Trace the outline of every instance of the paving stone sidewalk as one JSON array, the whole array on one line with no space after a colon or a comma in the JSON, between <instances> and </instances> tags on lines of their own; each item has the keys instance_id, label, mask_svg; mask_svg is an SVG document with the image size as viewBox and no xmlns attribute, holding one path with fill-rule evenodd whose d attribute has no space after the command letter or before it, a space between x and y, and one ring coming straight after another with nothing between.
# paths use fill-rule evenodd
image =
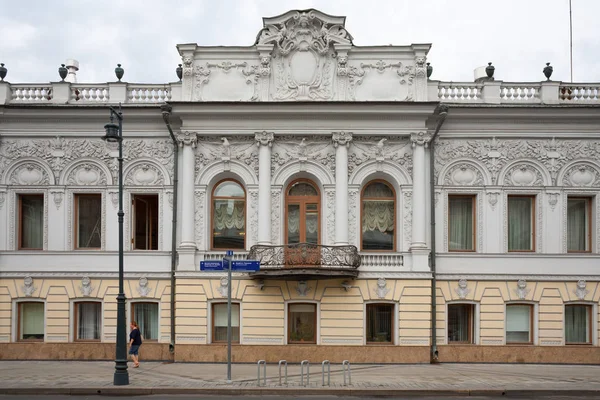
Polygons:
<instances>
[{"instance_id":1,"label":"paving stone sidewalk","mask_svg":"<svg viewBox=\"0 0 600 400\"><path fill-rule=\"evenodd\" d=\"M123 393L224 393L233 394L279 393L290 391L307 393L354 392L363 391L463 393L483 392L496 393L521 391L546 393L557 392L600 394L600 366L566 365L478 364L352 365L352 384L344 387L341 365L331 365L331 386L322 386L321 364L311 364L309 384L305 387L300 383L300 365L288 365L288 385L279 385L278 365L267 365L267 382L265 388L257 385L257 365L235 363L232 367L232 383L226 383L226 364L163 363L153 362L142 363L140 369L129 368L130 385L126 387L113 387L114 362L56 361L1 361L0 366L0 394L35 393L112 393L119 390Z\"/></svg>"}]
</instances>

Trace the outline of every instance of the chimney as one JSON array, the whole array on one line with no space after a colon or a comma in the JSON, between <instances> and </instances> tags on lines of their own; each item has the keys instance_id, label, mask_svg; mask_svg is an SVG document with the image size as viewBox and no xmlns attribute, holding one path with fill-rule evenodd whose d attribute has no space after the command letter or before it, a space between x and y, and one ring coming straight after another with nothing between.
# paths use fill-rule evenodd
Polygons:
<instances>
[{"instance_id":1,"label":"chimney","mask_svg":"<svg viewBox=\"0 0 600 400\"><path fill-rule=\"evenodd\" d=\"M79 62L73 59L69 59L65 61L65 65L68 71L68 75L65 79L65 81L72 83L77 83L77 78L76 73L79 69Z\"/></svg>"}]
</instances>

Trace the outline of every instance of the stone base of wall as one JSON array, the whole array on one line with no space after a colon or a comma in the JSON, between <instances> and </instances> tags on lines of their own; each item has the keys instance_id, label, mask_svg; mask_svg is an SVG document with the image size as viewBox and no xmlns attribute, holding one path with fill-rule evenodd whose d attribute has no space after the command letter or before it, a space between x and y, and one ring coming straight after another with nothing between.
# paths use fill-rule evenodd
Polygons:
<instances>
[{"instance_id":1,"label":"stone base of wall","mask_svg":"<svg viewBox=\"0 0 600 400\"><path fill-rule=\"evenodd\" d=\"M0 360L86 360L111 361L115 359L115 354L116 348L114 343L4 343L0 345ZM148 361L168 361L173 359L173 355L169 351L169 344L145 343L140 347L140 359Z\"/></svg>"},{"instance_id":2,"label":"stone base of wall","mask_svg":"<svg viewBox=\"0 0 600 400\"><path fill-rule=\"evenodd\" d=\"M446 345L438 347L439 357L440 362L445 363L538 363L561 364L598 364L600 361L600 347L587 346L583 347L559 346L492 346L470 345L459 345L451 346Z\"/></svg>"}]
</instances>

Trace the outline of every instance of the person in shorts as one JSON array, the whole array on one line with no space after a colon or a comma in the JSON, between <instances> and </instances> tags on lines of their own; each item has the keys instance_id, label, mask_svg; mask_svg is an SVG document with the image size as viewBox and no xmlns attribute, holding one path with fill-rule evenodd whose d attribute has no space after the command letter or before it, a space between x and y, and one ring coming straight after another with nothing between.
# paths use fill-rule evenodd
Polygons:
<instances>
[{"instance_id":1,"label":"person in shorts","mask_svg":"<svg viewBox=\"0 0 600 400\"><path fill-rule=\"evenodd\" d=\"M139 368L139 358L138 354L140 345L141 347L142 341L141 334L138 326L136 322L132 321L130 325L131 331L129 337L130 337L129 346L130 346L129 353L131 356L134 363L134 368Z\"/></svg>"}]
</instances>

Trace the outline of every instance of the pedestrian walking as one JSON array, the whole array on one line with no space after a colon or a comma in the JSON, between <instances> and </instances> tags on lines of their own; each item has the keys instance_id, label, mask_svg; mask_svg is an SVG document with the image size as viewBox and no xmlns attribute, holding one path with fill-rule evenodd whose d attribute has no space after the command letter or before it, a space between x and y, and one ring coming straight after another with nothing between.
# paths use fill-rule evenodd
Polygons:
<instances>
[{"instance_id":1,"label":"pedestrian walking","mask_svg":"<svg viewBox=\"0 0 600 400\"><path fill-rule=\"evenodd\" d=\"M130 347L129 353L131 356L134 363L133 368L139 368L139 355L138 357L139 348L142 343L142 339L140 331L138 326L136 322L132 321L130 325L131 330L130 335L130 339L129 343Z\"/></svg>"}]
</instances>

